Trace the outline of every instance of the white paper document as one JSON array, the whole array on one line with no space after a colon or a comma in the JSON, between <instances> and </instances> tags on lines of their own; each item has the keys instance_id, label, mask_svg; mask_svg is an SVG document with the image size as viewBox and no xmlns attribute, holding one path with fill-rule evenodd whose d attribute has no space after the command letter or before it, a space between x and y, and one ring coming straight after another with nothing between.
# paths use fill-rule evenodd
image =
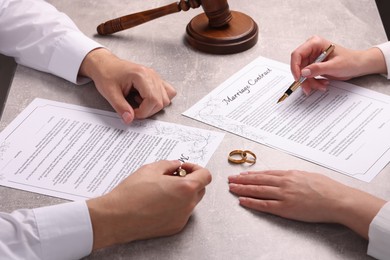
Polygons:
<instances>
[{"instance_id":1,"label":"white paper document","mask_svg":"<svg viewBox=\"0 0 390 260\"><path fill-rule=\"evenodd\" d=\"M111 190L123 179L143 165L159 160L164 159L187 161L205 166L224 137L222 133L153 120L145 120L135 121L129 126L124 125L115 113L40 99L35 99L0 135L0 185L21 189L72 200L81 200L101 195Z\"/></svg>"},{"instance_id":2,"label":"white paper document","mask_svg":"<svg viewBox=\"0 0 390 260\"><path fill-rule=\"evenodd\" d=\"M343 82L332 81L326 92L317 91L306 97L300 88L281 103L276 103L293 81L289 66L270 59L259 57L223 83L189 109L183 113L184 115L257 142L276 148L318 164L367 182L371 181L386 165L390 159L390 97L385 95Z\"/></svg>"}]
</instances>

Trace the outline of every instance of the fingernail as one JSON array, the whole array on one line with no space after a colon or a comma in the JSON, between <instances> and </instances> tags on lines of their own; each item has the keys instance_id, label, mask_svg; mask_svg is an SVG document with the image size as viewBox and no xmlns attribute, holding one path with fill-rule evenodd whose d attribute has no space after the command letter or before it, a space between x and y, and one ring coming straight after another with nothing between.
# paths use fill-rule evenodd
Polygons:
<instances>
[{"instance_id":1,"label":"fingernail","mask_svg":"<svg viewBox=\"0 0 390 260\"><path fill-rule=\"evenodd\" d=\"M302 88L305 95L308 96L310 95L311 90L306 88Z\"/></svg>"},{"instance_id":2,"label":"fingernail","mask_svg":"<svg viewBox=\"0 0 390 260\"><path fill-rule=\"evenodd\" d=\"M122 120L127 124L131 122L132 122L133 118L132 114L129 112L124 112L122 115Z\"/></svg>"},{"instance_id":3,"label":"fingernail","mask_svg":"<svg viewBox=\"0 0 390 260\"><path fill-rule=\"evenodd\" d=\"M307 77L311 75L311 70L309 69L304 69L301 71L301 75L304 77Z\"/></svg>"},{"instance_id":4,"label":"fingernail","mask_svg":"<svg viewBox=\"0 0 390 260\"><path fill-rule=\"evenodd\" d=\"M229 183L229 190L231 190L235 188L236 186L237 188L237 185L233 183Z\"/></svg>"},{"instance_id":5,"label":"fingernail","mask_svg":"<svg viewBox=\"0 0 390 260\"><path fill-rule=\"evenodd\" d=\"M237 178L237 175L230 175L232 176L228 176L228 181L233 180Z\"/></svg>"},{"instance_id":6,"label":"fingernail","mask_svg":"<svg viewBox=\"0 0 390 260\"><path fill-rule=\"evenodd\" d=\"M326 86L322 86L318 88L319 90L323 92L327 91L327 87Z\"/></svg>"}]
</instances>

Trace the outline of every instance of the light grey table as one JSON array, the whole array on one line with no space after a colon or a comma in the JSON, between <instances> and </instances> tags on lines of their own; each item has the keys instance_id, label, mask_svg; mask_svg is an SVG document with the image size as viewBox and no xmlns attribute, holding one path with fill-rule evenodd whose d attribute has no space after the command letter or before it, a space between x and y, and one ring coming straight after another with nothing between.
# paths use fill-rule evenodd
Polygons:
<instances>
[{"instance_id":1,"label":"light grey table","mask_svg":"<svg viewBox=\"0 0 390 260\"><path fill-rule=\"evenodd\" d=\"M220 56L200 53L183 44L184 29L191 18L203 10L199 9L171 15L109 37L96 37L95 28L101 22L127 14L157 7L173 2L173 0L157 0L153 1L135 0L114 1L92 0L75 0L71 1L49 0L60 10L68 14L85 34L104 44L120 57L152 67L176 88L178 93L171 106L153 117L154 119L220 131L212 127L182 116L180 114L233 74L260 55L289 64L291 51L313 34L318 34L345 46L358 49L366 48L387 40L374 0L368 0L271 0L229 0L230 8L250 15L258 24L260 31L258 44L253 48L241 54ZM343 226L328 224L308 224L250 211L239 206L236 197L228 192L227 176L248 169L244 166L227 164L228 151L239 148L251 149L260 159L251 169L298 169L322 173L344 183L390 200L390 166L386 167L371 183L365 183L309 162L234 135L226 133L225 138L207 165L213 176L213 182L208 186L206 195L195 211L187 226L180 234L170 237L135 242L98 251L87 258L94 259L120 259L124 258L141 259L366 259L367 242ZM0 125L3 130L34 98L38 97L107 110L113 109L97 92L92 84L77 86L56 77L19 66L14 80ZM11 211L18 208L43 206L64 202L63 200L29 192L0 187L1 211ZM390 82L380 75L355 79L351 83L390 95Z\"/></svg>"}]
</instances>

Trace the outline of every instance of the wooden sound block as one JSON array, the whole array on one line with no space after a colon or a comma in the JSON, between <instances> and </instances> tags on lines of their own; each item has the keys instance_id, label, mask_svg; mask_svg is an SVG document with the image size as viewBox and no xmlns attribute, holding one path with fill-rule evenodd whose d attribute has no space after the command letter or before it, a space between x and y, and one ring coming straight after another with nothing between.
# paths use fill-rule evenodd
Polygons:
<instances>
[{"instance_id":1,"label":"wooden sound block","mask_svg":"<svg viewBox=\"0 0 390 260\"><path fill-rule=\"evenodd\" d=\"M218 54L229 54L241 52L251 48L257 43L258 37L258 27L255 21L250 17L240 12L235 11L231 11L232 15L232 20L225 26L217 28L213 28L208 25L209 21L206 15L203 13L193 18L187 26L186 31L186 40L189 44L189 45L198 50L209 53Z\"/></svg>"}]
</instances>

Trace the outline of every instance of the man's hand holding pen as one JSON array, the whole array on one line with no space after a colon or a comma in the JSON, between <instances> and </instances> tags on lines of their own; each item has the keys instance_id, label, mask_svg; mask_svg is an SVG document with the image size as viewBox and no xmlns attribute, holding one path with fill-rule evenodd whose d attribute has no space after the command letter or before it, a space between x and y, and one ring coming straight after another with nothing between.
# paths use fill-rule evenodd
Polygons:
<instances>
[{"instance_id":1,"label":"man's hand holding pen","mask_svg":"<svg viewBox=\"0 0 390 260\"><path fill-rule=\"evenodd\" d=\"M189 163L182 163L178 160L172 161L164 160L148 164L143 166L125 179L115 188L110 192L100 197L92 199L87 202L94 228L94 247L95 249L104 247L108 245L116 244L155 237L172 235L178 232L185 226L195 207L205 194L205 188L211 181L211 175L208 170L197 165ZM179 167L185 170L187 174L184 178L172 176Z\"/></svg>"}]
</instances>

